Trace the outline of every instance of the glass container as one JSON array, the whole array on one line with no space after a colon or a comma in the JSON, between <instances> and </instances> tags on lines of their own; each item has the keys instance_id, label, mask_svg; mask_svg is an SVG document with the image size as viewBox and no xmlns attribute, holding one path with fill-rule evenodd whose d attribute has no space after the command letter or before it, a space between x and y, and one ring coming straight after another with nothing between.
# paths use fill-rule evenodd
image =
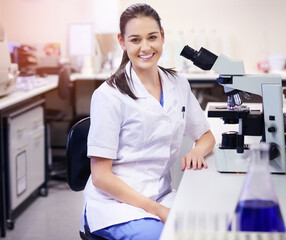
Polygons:
<instances>
[{"instance_id":1,"label":"glass container","mask_svg":"<svg viewBox=\"0 0 286 240\"><path fill-rule=\"evenodd\" d=\"M272 180L269 163L269 154L270 144L264 143L250 145L250 164L242 190L235 211L234 218L229 226L229 230L240 231L269 232L285 232L285 226Z\"/></svg>"}]
</instances>

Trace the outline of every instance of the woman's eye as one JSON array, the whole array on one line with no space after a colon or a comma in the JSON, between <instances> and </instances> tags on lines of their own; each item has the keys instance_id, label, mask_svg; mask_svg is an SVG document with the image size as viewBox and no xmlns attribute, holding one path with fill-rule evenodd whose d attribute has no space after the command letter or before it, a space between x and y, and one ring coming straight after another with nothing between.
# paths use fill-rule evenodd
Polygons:
<instances>
[{"instance_id":1,"label":"woman's eye","mask_svg":"<svg viewBox=\"0 0 286 240\"><path fill-rule=\"evenodd\" d=\"M157 39L157 36L153 35L155 36L150 36L149 39L153 40Z\"/></svg>"},{"instance_id":2,"label":"woman's eye","mask_svg":"<svg viewBox=\"0 0 286 240\"><path fill-rule=\"evenodd\" d=\"M137 43L141 40L137 38L132 38L134 39L129 40L134 43Z\"/></svg>"}]
</instances>

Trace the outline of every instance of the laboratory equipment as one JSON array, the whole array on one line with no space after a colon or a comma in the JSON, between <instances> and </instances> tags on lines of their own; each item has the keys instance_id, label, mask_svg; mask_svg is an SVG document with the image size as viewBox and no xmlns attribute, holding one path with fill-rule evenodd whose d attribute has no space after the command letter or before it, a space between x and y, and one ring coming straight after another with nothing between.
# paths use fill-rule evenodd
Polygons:
<instances>
[{"instance_id":1,"label":"laboratory equipment","mask_svg":"<svg viewBox=\"0 0 286 240\"><path fill-rule=\"evenodd\" d=\"M5 37L4 30L4 29L0 22L0 72L0 97L4 96L10 93L16 89L16 85L17 71L15 74L10 71L11 61L11 59L9 51L8 44Z\"/></svg>"},{"instance_id":2,"label":"laboratory equipment","mask_svg":"<svg viewBox=\"0 0 286 240\"><path fill-rule=\"evenodd\" d=\"M265 232L285 232L285 226L274 187L269 169L269 152L270 144L264 143L250 145L251 152L249 169L235 210L235 215L233 221L229 226L229 230L240 231Z\"/></svg>"},{"instance_id":3,"label":"laboratory equipment","mask_svg":"<svg viewBox=\"0 0 286 240\"><path fill-rule=\"evenodd\" d=\"M284 55L271 55L268 57L268 61L270 69L271 72L275 72L276 70L276 72L283 71L285 69L286 61L286 56Z\"/></svg>"},{"instance_id":4,"label":"laboratory equipment","mask_svg":"<svg viewBox=\"0 0 286 240\"><path fill-rule=\"evenodd\" d=\"M36 72L37 60L36 52L36 48L32 46L28 45L22 45L16 46L16 44L13 48L11 55L12 55L12 60L13 62L18 64L20 73L20 76L23 77L35 76Z\"/></svg>"},{"instance_id":5,"label":"laboratory equipment","mask_svg":"<svg viewBox=\"0 0 286 240\"><path fill-rule=\"evenodd\" d=\"M285 151L284 128L282 93L282 83L280 75L260 74L262 75L245 75L243 61L235 61L223 55L217 56L203 47L198 52L187 45L182 50L181 55L191 60L195 65L204 70L213 70L220 74L216 81L223 86L228 99L226 106L219 106L210 108L208 112L208 117L213 117L222 118L225 124L238 124L238 131L234 131L228 132L223 135L222 144L218 144L215 149L216 159L216 167L219 172L246 172L248 168L248 163L244 159L247 155L249 151L249 147L244 141L244 136L260 136L262 141L270 144L270 164L271 172L280 173L285 173ZM253 93L262 97L262 111L258 110L251 111L249 107L243 105L240 96L241 95L249 99Z\"/></svg>"}]
</instances>

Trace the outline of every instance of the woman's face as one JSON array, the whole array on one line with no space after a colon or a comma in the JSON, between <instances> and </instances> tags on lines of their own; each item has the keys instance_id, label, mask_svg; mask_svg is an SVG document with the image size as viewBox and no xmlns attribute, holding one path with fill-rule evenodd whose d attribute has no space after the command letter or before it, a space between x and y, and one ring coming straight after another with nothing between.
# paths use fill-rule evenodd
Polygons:
<instances>
[{"instance_id":1,"label":"woman's face","mask_svg":"<svg viewBox=\"0 0 286 240\"><path fill-rule=\"evenodd\" d=\"M164 37L156 21L152 17L140 16L142 17L133 18L127 22L125 28L125 32L124 36L119 36L119 41L122 49L126 51L134 69L140 71L149 69L155 66L157 67L157 63L162 53L163 49Z\"/></svg>"}]
</instances>

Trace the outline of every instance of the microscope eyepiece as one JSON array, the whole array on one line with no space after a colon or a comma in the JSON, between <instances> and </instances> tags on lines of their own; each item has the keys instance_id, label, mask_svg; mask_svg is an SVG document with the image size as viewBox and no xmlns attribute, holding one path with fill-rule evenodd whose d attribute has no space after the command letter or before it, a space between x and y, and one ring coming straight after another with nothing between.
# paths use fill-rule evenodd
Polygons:
<instances>
[{"instance_id":1,"label":"microscope eyepiece","mask_svg":"<svg viewBox=\"0 0 286 240\"><path fill-rule=\"evenodd\" d=\"M180 55L194 62L195 59L198 53L197 51L187 45L186 45L181 52Z\"/></svg>"},{"instance_id":2,"label":"microscope eyepiece","mask_svg":"<svg viewBox=\"0 0 286 240\"><path fill-rule=\"evenodd\" d=\"M186 45L183 49L180 54L181 55L186 58L190 60L198 67L204 70L210 70L213 66L217 59L217 56L211 52L206 49L202 47L199 51L194 50L194 49Z\"/></svg>"}]
</instances>

